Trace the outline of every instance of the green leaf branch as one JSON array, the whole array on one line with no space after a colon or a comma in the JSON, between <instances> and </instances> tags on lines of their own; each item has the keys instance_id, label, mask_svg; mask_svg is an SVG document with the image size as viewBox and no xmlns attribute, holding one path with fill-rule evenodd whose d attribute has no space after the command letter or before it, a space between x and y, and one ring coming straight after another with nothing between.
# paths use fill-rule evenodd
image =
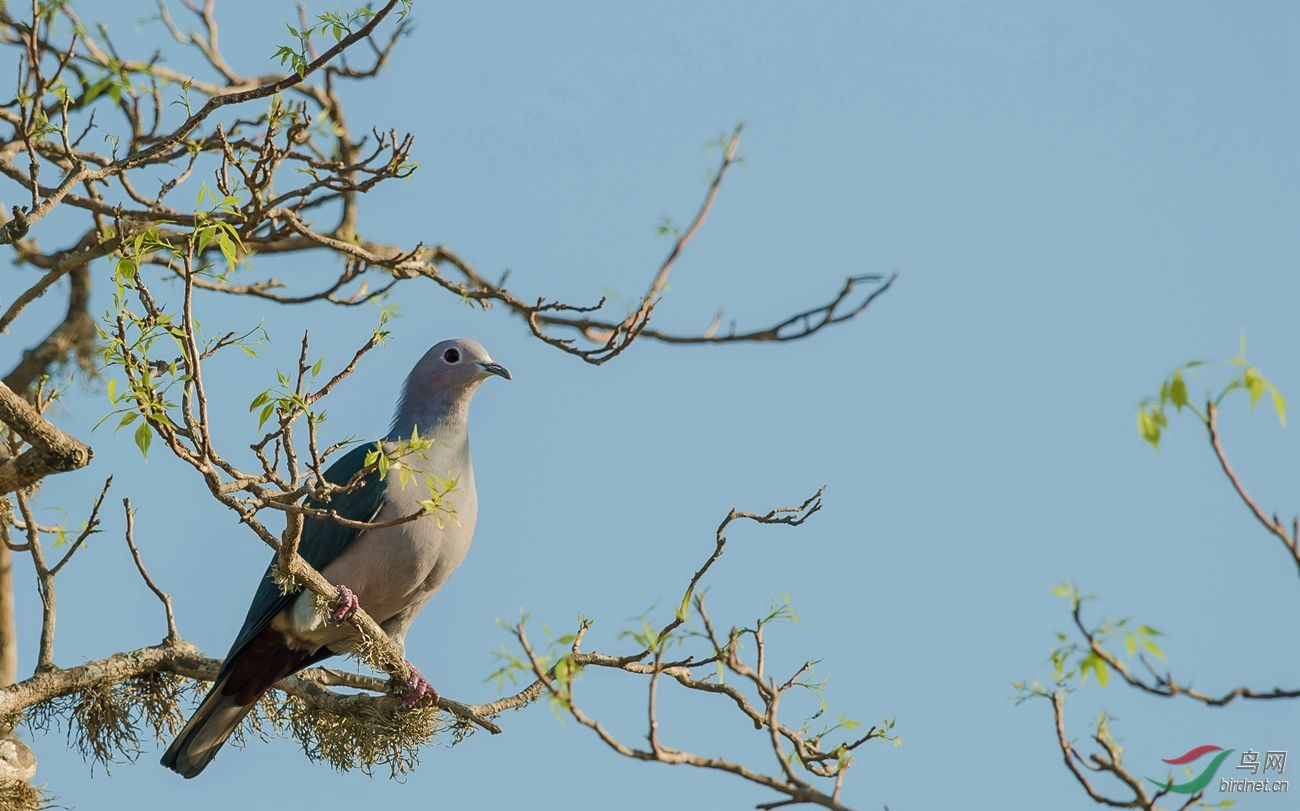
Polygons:
<instances>
[{"instance_id":1,"label":"green leaf branch","mask_svg":"<svg viewBox=\"0 0 1300 811\"><path fill-rule=\"evenodd\" d=\"M773 674L769 665L770 628L798 620L788 598L779 599L754 623L721 631L710 616L700 584L724 552L729 525L738 520L798 526L822 507L820 490L801 504L760 514L731 510L717 529L713 551L689 581L675 615L662 625L652 622L648 611L616 638L632 642L632 650L621 654L587 652L582 646L593 621L583 618L574 633L557 636L542 622L544 640L539 647L530 639L528 615L506 627L515 643L497 653L498 667L487 677L499 685L531 677L532 683L499 705L504 709L521 700L547 694L556 713L571 718L594 734L613 751L622 757L722 772L776 792L781 799L759 805L760 810L802 804L845 810L839 794L857 749L871 740L901 744L891 719L884 719L859 733L862 723L841 714L826 722L829 710L821 694L825 682L811 679L815 663L808 660L788 674ZM722 756L692 752L667 744L657 709L665 681L684 693L714 698L737 710L737 718L762 736L773 754L774 771L764 772ZM647 724L644 747L630 743L584 709L579 694L582 673L595 669L620 672L645 679ZM780 706L792 691L813 695L818 708L797 727L780 720Z\"/></svg>"},{"instance_id":2,"label":"green leaf branch","mask_svg":"<svg viewBox=\"0 0 1300 811\"><path fill-rule=\"evenodd\" d=\"M1094 726L1092 736L1093 751L1085 756L1066 733L1065 708L1068 696L1093 678L1105 689L1114 674L1124 686L1154 697L1186 699L1207 706L1223 706L1238 701L1274 701L1300 698L1300 688L1282 686L1264 689L1241 685L1217 693L1190 687L1190 680L1178 679L1162 664L1167 657L1157 639L1163 635L1153 627L1126 619L1105 619L1093 625L1083 620L1083 606L1092 600L1071 583L1062 583L1052 591L1069 602L1073 627L1067 632L1058 632L1050 655L1051 677L1047 684L1036 678L1014 684L1017 702L1043 698L1051 705L1057 745L1067 768L1091 800L1106 806L1154 810L1169 791L1149 792L1144 779L1123 765L1121 748L1111 731L1113 719L1103 711ZM1222 440L1219 422L1220 408L1235 391L1245 393L1252 408L1267 396L1283 429L1286 424L1286 400L1277 387L1246 359L1244 337L1238 354L1221 365L1230 373L1226 381L1197 400L1188 393L1191 376L1209 371L1203 360L1181 365L1162 382L1156 395L1144 399L1138 406L1138 429L1142 438L1158 450L1170 424L1170 415L1187 412L1202 423L1215 459L1239 499L1263 528L1280 541L1299 570L1300 518L1286 526L1275 513L1267 513L1246 488L1230 461ZM1232 803L1231 798L1209 803L1201 791L1185 797L1178 809L1224 807ZM1118 793L1095 785L1097 775L1108 775L1120 788Z\"/></svg>"}]
</instances>

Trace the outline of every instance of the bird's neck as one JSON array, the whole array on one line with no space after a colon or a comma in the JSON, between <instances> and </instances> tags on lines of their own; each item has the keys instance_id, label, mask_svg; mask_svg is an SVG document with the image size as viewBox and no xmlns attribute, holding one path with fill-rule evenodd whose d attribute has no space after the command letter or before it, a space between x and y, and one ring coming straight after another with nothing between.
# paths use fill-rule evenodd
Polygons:
<instances>
[{"instance_id":1,"label":"bird's neck","mask_svg":"<svg viewBox=\"0 0 1300 811\"><path fill-rule=\"evenodd\" d=\"M434 438L437 443L447 446L466 444L468 436L468 396L449 402L423 400L416 402L409 398L404 398L395 415L387 440L396 441L409 439L415 430L424 438Z\"/></svg>"}]
</instances>

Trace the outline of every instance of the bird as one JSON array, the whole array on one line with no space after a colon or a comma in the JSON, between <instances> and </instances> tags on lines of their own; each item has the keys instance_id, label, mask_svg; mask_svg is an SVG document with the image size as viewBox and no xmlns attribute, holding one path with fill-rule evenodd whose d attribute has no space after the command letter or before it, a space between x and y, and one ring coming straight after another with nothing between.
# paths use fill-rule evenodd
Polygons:
<instances>
[{"instance_id":1,"label":"bird","mask_svg":"<svg viewBox=\"0 0 1300 811\"><path fill-rule=\"evenodd\" d=\"M438 342L418 361L406 379L389 433L380 443L390 452L415 436L432 441L425 450L403 456L408 476L383 475L376 469L365 474L362 486L332 495L328 501L306 500L307 507L330 510L351 521L380 524L418 512L430 495L426 480L451 488L441 502L441 513L390 526L357 529L323 518L305 516L298 553L341 591L328 617L318 610L314 593L304 588L284 595L272 576L274 560L257 587L246 617L209 692L162 757L161 764L190 779L202 772L253 706L279 680L335 654L347 652L356 637L345 621L361 606L404 651L404 637L417 613L463 561L473 539L478 507L468 439L468 410L473 395L483 381L496 375L510 381L512 373L492 359L481 343L461 338ZM367 467L366 460L378 448L374 443L358 445L332 463L323 474L328 483L345 486ZM409 709L437 691L408 660L412 675L403 706Z\"/></svg>"}]
</instances>

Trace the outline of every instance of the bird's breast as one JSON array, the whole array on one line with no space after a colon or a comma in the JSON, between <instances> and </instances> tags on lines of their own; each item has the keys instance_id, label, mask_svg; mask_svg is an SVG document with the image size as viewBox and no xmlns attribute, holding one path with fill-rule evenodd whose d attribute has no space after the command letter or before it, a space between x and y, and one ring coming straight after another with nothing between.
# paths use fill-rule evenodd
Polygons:
<instances>
[{"instance_id":1,"label":"bird's breast","mask_svg":"<svg viewBox=\"0 0 1300 811\"><path fill-rule=\"evenodd\" d=\"M444 482L455 479L455 485L446 490L440 483L432 493L421 477L411 477L403 488L391 471L383 506L372 523L395 521L417 514L417 518L390 526L363 531L322 573L332 582L346 584L356 594L362 607L380 624L397 614L422 605L449 577L465 558L472 540L477 516L477 503L472 471L466 466L457 477L441 476Z\"/></svg>"}]
</instances>

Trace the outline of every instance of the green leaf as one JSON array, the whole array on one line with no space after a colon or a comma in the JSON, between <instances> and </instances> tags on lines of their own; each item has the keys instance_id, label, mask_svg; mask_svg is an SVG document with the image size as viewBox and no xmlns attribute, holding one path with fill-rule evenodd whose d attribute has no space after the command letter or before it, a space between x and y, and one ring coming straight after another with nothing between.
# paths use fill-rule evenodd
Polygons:
<instances>
[{"instance_id":1,"label":"green leaf","mask_svg":"<svg viewBox=\"0 0 1300 811\"><path fill-rule=\"evenodd\" d=\"M233 269L237 263L237 259L234 244L230 237L223 232L217 234L216 240L220 250L229 266Z\"/></svg>"},{"instance_id":2,"label":"green leaf","mask_svg":"<svg viewBox=\"0 0 1300 811\"><path fill-rule=\"evenodd\" d=\"M201 254L205 251L213 236L213 231L207 227L199 227L194 233L196 240L196 253Z\"/></svg>"},{"instance_id":3,"label":"green leaf","mask_svg":"<svg viewBox=\"0 0 1300 811\"><path fill-rule=\"evenodd\" d=\"M1242 381L1249 394L1251 407L1253 408L1266 391L1267 383L1261 374L1253 367L1248 367L1243 375Z\"/></svg>"},{"instance_id":4,"label":"green leaf","mask_svg":"<svg viewBox=\"0 0 1300 811\"><path fill-rule=\"evenodd\" d=\"M1138 644L1147 651L1161 660L1165 660L1166 656L1158 645L1149 638L1143 637L1138 640Z\"/></svg>"},{"instance_id":5,"label":"green leaf","mask_svg":"<svg viewBox=\"0 0 1300 811\"><path fill-rule=\"evenodd\" d=\"M139 413L135 411L128 411L124 412L120 421L115 430L118 430L132 423L139 415Z\"/></svg>"},{"instance_id":6,"label":"green leaf","mask_svg":"<svg viewBox=\"0 0 1300 811\"><path fill-rule=\"evenodd\" d=\"M1086 679L1086 675L1089 670L1094 673L1100 686L1104 689L1107 685L1109 680L1109 667L1103 658L1094 653L1090 653L1085 659L1082 665L1082 676L1081 681Z\"/></svg>"},{"instance_id":7,"label":"green leaf","mask_svg":"<svg viewBox=\"0 0 1300 811\"><path fill-rule=\"evenodd\" d=\"M135 432L134 438L136 443L145 459L147 460L148 453L152 440L152 434L148 422L141 422Z\"/></svg>"},{"instance_id":8,"label":"green leaf","mask_svg":"<svg viewBox=\"0 0 1300 811\"><path fill-rule=\"evenodd\" d=\"M132 282L135 277L137 268L136 263L129 259L123 258L118 261L115 268L115 273L119 280L123 282Z\"/></svg>"},{"instance_id":9,"label":"green leaf","mask_svg":"<svg viewBox=\"0 0 1300 811\"><path fill-rule=\"evenodd\" d=\"M101 78L85 87L85 91L81 103L82 106L88 105L111 85L113 81L112 75Z\"/></svg>"},{"instance_id":10,"label":"green leaf","mask_svg":"<svg viewBox=\"0 0 1300 811\"><path fill-rule=\"evenodd\" d=\"M1161 434L1161 424L1163 415L1153 406L1140 408L1138 416L1138 424L1140 435L1158 451Z\"/></svg>"},{"instance_id":11,"label":"green leaf","mask_svg":"<svg viewBox=\"0 0 1300 811\"><path fill-rule=\"evenodd\" d=\"M1181 376L1181 372L1175 372L1168 389L1169 399L1172 404L1179 410L1188 405L1187 387Z\"/></svg>"},{"instance_id":12,"label":"green leaf","mask_svg":"<svg viewBox=\"0 0 1300 811\"><path fill-rule=\"evenodd\" d=\"M1286 402L1284 396L1274 387L1270 387L1270 391L1274 407L1281 425L1284 429L1286 426Z\"/></svg>"}]
</instances>

